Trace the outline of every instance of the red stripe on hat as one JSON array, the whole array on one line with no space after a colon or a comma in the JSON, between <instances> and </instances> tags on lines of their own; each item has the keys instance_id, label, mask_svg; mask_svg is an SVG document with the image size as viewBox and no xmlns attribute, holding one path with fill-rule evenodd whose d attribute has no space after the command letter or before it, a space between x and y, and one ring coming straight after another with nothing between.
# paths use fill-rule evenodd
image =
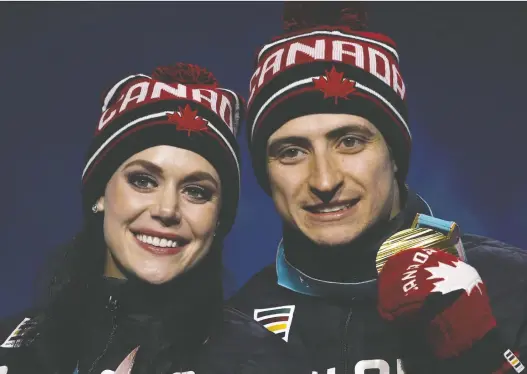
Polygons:
<instances>
[{"instance_id":1,"label":"red stripe on hat","mask_svg":"<svg viewBox=\"0 0 527 374\"><path fill-rule=\"evenodd\" d=\"M316 90L315 87L307 86L302 88L290 91L290 92L273 101L273 102L262 114L258 120L258 122L254 124L254 129L253 131L255 135L266 117L273 111L275 107L287 100L291 98L299 95L306 92L311 92Z\"/></svg>"},{"instance_id":2,"label":"red stripe on hat","mask_svg":"<svg viewBox=\"0 0 527 374\"><path fill-rule=\"evenodd\" d=\"M280 104L300 94L307 92L319 91L316 87L312 86L308 86L300 89L293 90L277 99L263 112L255 125L254 133L255 137L258 130L267 116ZM371 95L366 93L356 91L350 94L351 95L362 97L372 102L386 113L396 124L401 132L404 133L405 138L408 144L412 143L411 142L410 136L405 126L401 122L386 106L383 102Z\"/></svg>"},{"instance_id":3,"label":"red stripe on hat","mask_svg":"<svg viewBox=\"0 0 527 374\"><path fill-rule=\"evenodd\" d=\"M83 183L87 183L88 180L98 164L106 157L106 155L122 141L129 136L136 132L153 126L166 124L166 120L156 120L149 122L132 127L121 134L117 138L111 142L105 147L104 151L100 153L96 159L91 165L89 169L86 173L83 179ZM209 129L209 131L203 132L201 134L210 136L216 140L228 154L232 154L230 150L222 139L213 131ZM233 157L228 157L230 163L231 162L234 169L238 169L236 163L232 158Z\"/></svg>"},{"instance_id":4,"label":"red stripe on hat","mask_svg":"<svg viewBox=\"0 0 527 374\"><path fill-rule=\"evenodd\" d=\"M361 31L353 30L348 27L344 26L333 25L322 25L311 28L295 30L272 38L271 40L274 42L279 40L304 34L316 31L337 31L379 41L383 43L388 45L393 48L396 48L397 46L394 40L388 36L377 32L367 31Z\"/></svg>"}]
</instances>

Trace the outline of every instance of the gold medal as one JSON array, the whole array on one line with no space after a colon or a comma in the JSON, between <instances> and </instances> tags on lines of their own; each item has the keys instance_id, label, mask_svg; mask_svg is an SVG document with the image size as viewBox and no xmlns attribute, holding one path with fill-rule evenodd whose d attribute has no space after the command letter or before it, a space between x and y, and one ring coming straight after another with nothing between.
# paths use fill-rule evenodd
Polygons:
<instances>
[{"instance_id":1,"label":"gold medal","mask_svg":"<svg viewBox=\"0 0 527 374\"><path fill-rule=\"evenodd\" d=\"M380 273L387 260L392 256L404 250L415 248L431 248L447 252L456 256L465 261L466 259L460 236L459 226L454 222L442 220L421 214L417 214L411 228L400 231L394 234L383 243L377 254L376 263L377 271Z\"/></svg>"}]
</instances>

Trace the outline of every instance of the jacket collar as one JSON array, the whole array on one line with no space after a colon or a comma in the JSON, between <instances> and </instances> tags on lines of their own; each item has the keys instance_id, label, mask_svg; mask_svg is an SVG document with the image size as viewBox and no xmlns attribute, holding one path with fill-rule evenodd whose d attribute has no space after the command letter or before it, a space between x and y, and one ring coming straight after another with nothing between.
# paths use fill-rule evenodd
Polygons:
<instances>
[{"instance_id":1,"label":"jacket collar","mask_svg":"<svg viewBox=\"0 0 527 374\"><path fill-rule=\"evenodd\" d=\"M340 248L331 253L326 249L321 249L299 232L288 229L284 229L284 239L280 242L277 253L276 264L278 284L295 292L311 296L352 299L362 297L375 295L377 274L375 263L377 253L383 242L396 232L410 227L416 215L420 213L432 216L432 212L429 206L419 195L409 190L405 206L401 212L390 221L381 223L345 248Z\"/></svg>"}]
</instances>

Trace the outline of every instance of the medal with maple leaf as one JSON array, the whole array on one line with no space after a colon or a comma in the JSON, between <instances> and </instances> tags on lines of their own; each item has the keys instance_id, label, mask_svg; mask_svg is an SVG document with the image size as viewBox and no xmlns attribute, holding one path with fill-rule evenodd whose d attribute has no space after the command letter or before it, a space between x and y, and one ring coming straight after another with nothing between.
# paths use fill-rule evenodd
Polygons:
<instances>
[{"instance_id":1,"label":"medal with maple leaf","mask_svg":"<svg viewBox=\"0 0 527 374\"><path fill-rule=\"evenodd\" d=\"M339 98L346 99L348 95L356 90L356 82L350 80L343 77L345 73L340 73L335 69L334 65L329 72L326 69L325 75L318 78L313 78L313 82L315 85L315 87L324 93L324 98L334 98L336 105Z\"/></svg>"},{"instance_id":2,"label":"medal with maple leaf","mask_svg":"<svg viewBox=\"0 0 527 374\"><path fill-rule=\"evenodd\" d=\"M191 107L187 104L183 109L179 106L179 112L175 112L172 114L168 114L168 121L176 124L176 130L187 131L189 136L193 132L199 133L203 132L207 132L209 129L207 125L208 122L201 117L197 115L197 110L193 111Z\"/></svg>"}]
</instances>

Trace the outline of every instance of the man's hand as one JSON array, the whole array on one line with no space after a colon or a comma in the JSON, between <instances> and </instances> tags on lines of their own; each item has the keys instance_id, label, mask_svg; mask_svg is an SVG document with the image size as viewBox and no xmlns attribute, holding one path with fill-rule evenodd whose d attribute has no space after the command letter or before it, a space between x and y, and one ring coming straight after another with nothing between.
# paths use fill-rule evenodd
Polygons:
<instances>
[{"instance_id":1,"label":"man's hand","mask_svg":"<svg viewBox=\"0 0 527 374\"><path fill-rule=\"evenodd\" d=\"M485 286L476 269L451 254L437 250L427 249L413 249L401 252L389 259L380 274L378 287L379 297L378 309L382 317L402 326L417 326L424 331L425 342L439 361L466 368L470 368L479 374L490 374L502 369L504 362L509 371L514 368L513 363L505 355L508 349L501 344L496 329L496 325ZM452 372L456 372L452 366Z\"/></svg>"}]
</instances>

